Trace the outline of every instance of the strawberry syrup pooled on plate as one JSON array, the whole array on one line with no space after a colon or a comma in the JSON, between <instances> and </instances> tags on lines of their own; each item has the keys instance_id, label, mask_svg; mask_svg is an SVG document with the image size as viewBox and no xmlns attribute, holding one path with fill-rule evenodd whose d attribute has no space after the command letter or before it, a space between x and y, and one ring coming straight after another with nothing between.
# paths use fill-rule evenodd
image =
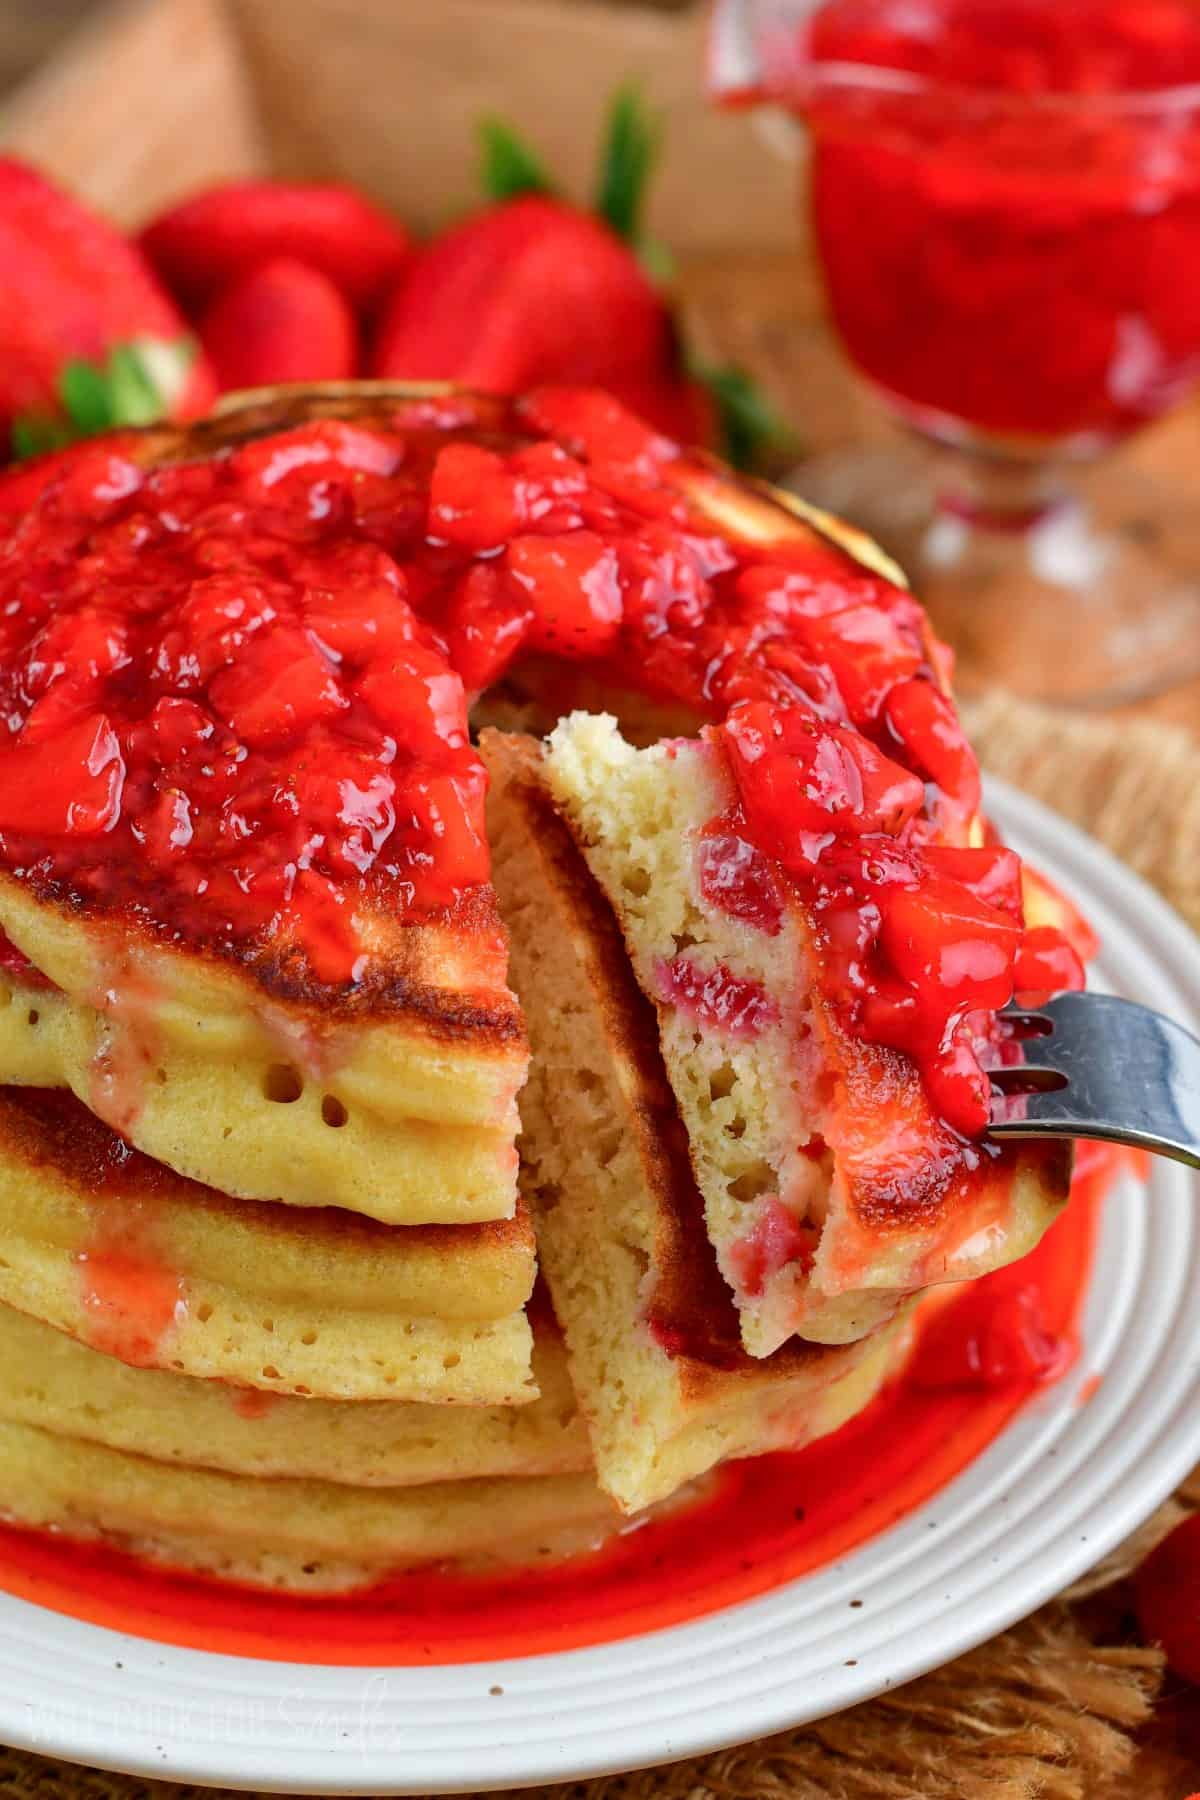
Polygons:
<instances>
[{"instance_id":1,"label":"strawberry syrup pooled on plate","mask_svg":"<svg viewBox=\"0 0 1200 1800\"><path fill-rule=\"evenodd\" d=\"M576 663L711 721L732 768L739 805L707 835L700 876L708 896L748 923L777 932L785 892L798 891L818 923L824 984L847 1030L910 1054L921 1068L934 1111L965 1136L986 1125L986 1087L972 1047L1013 991L1079 980L1078 967L1056 938L1024 944L1017 858L999 847L973 847L979 774L930 659L937 655L916 600L780 510L777 539L761 523L776 514L747 494L756 527L740 536L731 490L604 394L548 388L516 403L465 397L380 405L379 423L310 422L198 460L142 468L129 435L49 460L42 489L22 471L22 510L0 509L0 863L40 891L142 916L154 930L231 956L299 957L320 980L369 979L370 958L354 917L359 897L403 921L445 912L488 876L483 767L468 739L466 703L527 654ZM734 1010L748 1031L767 1020L755 996L697 992L685 966L669 977L700 1008ZM688 495L720 491L722 526Z\"/></svg>"},{"instance_id":2,"label":"strawberry syrup pooled on plate","mask_svg":"<svg viewBox=\"0 0 1200 1800\"><path fill-rule=\"evenodd\" d=\"M895 1524L945 1488L1073 1358L1078 1311L1088 1283L1097 1201L1124 1154L1105 1147L1092 1158L1067 1210L1022 1264L969 1286L931 1318L956 1355L947 1379L936 1384L903 1374L843 1429L796 1452L779 1452L726 1465L705 1481L694 1503L677 1505L590 1554L471 1573L444 1566L413 1570L366 1592L331 1599L293 1598L152 1568L130 1556L54 1534L0 1527L0 1589L60 1612L158 1641L230 1654L325 1665L424 1666L543 1654L612 1641L712 1614L827 1565ZM976 1359L970 1345L988 1339L1007 1308L1017 1315L1016 1354ZM913 1367L922 1367L920 1338Z\"/></svg>"}]
</instances>

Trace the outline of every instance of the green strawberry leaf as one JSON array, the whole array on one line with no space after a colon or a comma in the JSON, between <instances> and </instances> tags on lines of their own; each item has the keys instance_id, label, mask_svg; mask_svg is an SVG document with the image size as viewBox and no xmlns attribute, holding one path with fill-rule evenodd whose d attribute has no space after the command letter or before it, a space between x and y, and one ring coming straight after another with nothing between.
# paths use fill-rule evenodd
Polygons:
<instances>
[{"instance_id":1,"label":"green strawberry leaf","mask_svg":"<svg viewBox=\"0 0 1200 1800\"><path fill-rule=\"evenodd\" d=\"M113 348L107 364L108 401L113 425L130 425L149 424L160 418L164 410L164 397L154 382L137 345L123 345Z\"/></svg>"},{"instance_id":2,"label":"green strawberry leaf","mask_svg":"<svg viewBox=\"0 0 1200 1800\"><path fill-rule=\"evenodd\" d=\"M482 185L487 196L491 201L502 202L523 193L554 193L554 188L537 157L507 123L495 116L489 116L480 121L479 134L482 152Z\"/></svg>"},{"instance_id":3,"label":"green strawberry leaf","mask_svg":"<svg viewBox=\"0 0 1200 1800\"><path fill-rule=\"evenodd\" d=\"M13 420L10 429L10 453L12 461L23 461L62 447L71 440L71 429L61 420L27 413Z\"/></svg>"},{"instance_id":4,"label":"green strawberry leaf","mask_svg":"<svg viewBox=\"0 0 1200 1800\"><path fill-rule=\"evenodd\" d=\"M595 212L607 221L617 235L634 245L640 244L642 219L648 180L658 156L661 139L661 119L648 109L640 89L631 82L618 87L611 104L606 135L602 145L594 205Z\"/></svg>"},{"instance_id":5,"label":"green strawberry leaf","mask_svg":"<svg viewBox=\"0 0 1200 1800\"><path fill-rule=\"evenodd\" d=\"M102 365L75 358L63 365L56 385L61 411L59 416L27 414L14 420L10 429L11 453L19 461L113 428L151 424L169 412L182 390L197 350L190 341L168 342L146 338L113 347Z\"/></svg>"},{"instance_id":6,"label":"green strawberry leaf","mask_svg":"<svg viewBox=\"0 0 1200 1800\"><path fill-rule=\"evenodd\" d=\"M670 288L677 276L676 260L670 248L656 239L643 239L635 246L638 259L644 271L655 286L664 289Z\"/></svg>"},{"instance_id":7,"label":"green strawberry leaf","mask_svg":"<svg viewBox=\"0 0 1200 1800\"><path fill-rule=\"evenodd\" d=\"M67 418L80 436L92 435L108 428L113 422L113 407L107 370L83 360L74 360L65 364L60 372L57 385L59 398Z\"/></svg>"},{"instance_id":8,"label":"green strawberry leaf","mask_svg":"<svg viewBox=\"0 0 1200 1800\"><path fill-rule=\"evenodd\" d=\"M751 376L737 365L711 365L694 358L689 361L689 374L709 391L716 408L722 455L738 470L753 470L766 462L797 454L800 442L790 423L777 411Z\"/></svg>"}]
</instances>

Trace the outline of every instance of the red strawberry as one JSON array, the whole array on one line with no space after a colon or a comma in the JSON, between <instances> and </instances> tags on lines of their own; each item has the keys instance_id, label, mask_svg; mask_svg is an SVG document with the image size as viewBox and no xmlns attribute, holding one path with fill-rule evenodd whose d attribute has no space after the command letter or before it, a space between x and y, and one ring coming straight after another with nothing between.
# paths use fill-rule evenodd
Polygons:
<instances>
[{"instance_id":1,"label":"red strawberry","mask_svg":"<svg viewBox=\"0 0 1200 1800\"><path fill-rule=\"evenodd\" d=\"M295 184L267 181L233 182L207 189L164 212L142 231L141 246L170 289L189 306L201 305L260 262L279 257L293 257L324 273L357 309L371 309L395 283L411 252L411 240L402 225L353 188L334 184Z\"/></svg>"},{"instance_id":2,"label":"red strawberry","mask_svg":"<svg viewBox=\"0 0 1200 1800\"><path fill-rule=\"evenodd\" d=\"M525 194L475 215L442 236L418 256L386 308L376 346L373 371L380 376L419 379L454 379L502 393L544 383L605 386L648 379L671 363L671 326L664 304L630 248L601 220L549 195Z\"/></svg>"},{"instance_id":3,"label":"red strawberry","mask_svg":"<svg viewBox=\"0 0 1200 1800\"><path fill-rule=\"evenodd\" d=\"M200 337L222 388L239 388L293 381L350 378L357 372L357 322L343 294L322 272L293 259L282 257L261 264L236 280L209 307L200 324Z\"/></svg>"},{"instance_id":4,"label":"red strawberry","mask_svg":"<svg viewBox=\"0 0 1200 1800\"><path fill-rule=\"evenodd\" d=\"M668 299L646 272L668 259L639 232L641 208L658 141L658 122L646 112L637 89L626 85L613 97L591 212L557 197L536 155L500 120L483 121L484 187L496 205L469 219L424 250L401 280L383 316L372 364L379 376L457 380L499 392L552 384L607 388L660 431L683 443L719 444L739 466L749 465L765 445L783 446L785 435L747 376L733 367L700 369L683 356Z\"/></svg>"},{"instance_id":5,"label":"red strawberry","mask_svg":"<svg viewBox=\"0 0 1200 1800\"><path fill-rule=\"evenodd\" d=\"M85 429L140 422L166 413L181 418L204 412L216 393L208 365L196 355L185 324L136 247L125 241L112 227L25 164L13 158L0 158L0 431L25 415L44 421L61 415L64 373L75 370L74 391L64 396Z\"/></svg>"},{"instance_id":6,"label":"red strawberry","mask_svg":"<svg viewBox=\"0 0 1200 1800\"><path fill-rule=\"evenodd\" d=\"M1134 1578L1136 1606L1139 1622L1147 1639L1160 1643L1172 1668L1187 1681L1200 1685L1200 1513L1180 1522L1143 1561Z\"/></svg>"},{"instance_id":7,"label":"red strawberry","mask_svg":"<svg viewBox=\"0 0 1200 1800\"><path fill-rule=\"evenodd\" d=\"M711 388L701 381L676 373L662 377L624 381L612 388L624 405L668 437L685 446L717 447L721 440L719 410Z\"/></svg>"}]
</instances>

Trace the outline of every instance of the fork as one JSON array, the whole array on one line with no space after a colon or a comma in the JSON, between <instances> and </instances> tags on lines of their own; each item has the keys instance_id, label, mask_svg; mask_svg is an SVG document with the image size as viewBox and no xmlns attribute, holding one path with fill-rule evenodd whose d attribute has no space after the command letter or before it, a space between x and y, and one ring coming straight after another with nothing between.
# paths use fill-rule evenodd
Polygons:
<instances>
[{"instance_id":1,"label":"fork","mask_svg":"<svg viewBox=\"0 0 1200 1800\"><path fill-rule=\"evenodd\" d=\"M999 1139L1030 1137L1090 1138L1143 1148L1200 1169L1200 1042L1184 1028L1144 1006L1106 994L1074 991L1059 994L1037 1008L1008 1007L998 1014L1007 1029L995 1045L995 1062L986 1070L995 1090L990 1135Z\"/></svg>"}]
</instances>

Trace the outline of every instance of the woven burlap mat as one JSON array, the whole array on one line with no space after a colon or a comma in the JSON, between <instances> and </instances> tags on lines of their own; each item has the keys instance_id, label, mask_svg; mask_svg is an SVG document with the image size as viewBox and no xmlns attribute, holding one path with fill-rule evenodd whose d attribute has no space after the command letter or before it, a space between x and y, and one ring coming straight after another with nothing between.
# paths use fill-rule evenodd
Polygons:
<instances>
[{"instance_id":1,"label":"woven burlap mat","mask_svg":"<svg viewBox=\"0 0 1200 1800\"><path fill-rule=\"evenodd\" d=\"M1154 1724L1164 1674L1159 1652L1130 1640L1122 1580L1144 1552L1190 1506L1200 1506L1200 1473L1130 1541L1062 1599L971 1654L901 1690L805 1729L663 1769L539 1791L548 1800L822 1800L1130 1800L1178 1800L1200 1784L1200 1763L1171 1740L1164 1715L1200 1713L1200 1700L1168 1699ZM985 765L1082 825L1152 884L1200 930L1200 747L1186 734L1166 727L1068 715L993 695L968 708L970 726ZM0 1799L135 1800L215 1793L75 1768L0 1749Z\"/></svg>"}]
</instances>

